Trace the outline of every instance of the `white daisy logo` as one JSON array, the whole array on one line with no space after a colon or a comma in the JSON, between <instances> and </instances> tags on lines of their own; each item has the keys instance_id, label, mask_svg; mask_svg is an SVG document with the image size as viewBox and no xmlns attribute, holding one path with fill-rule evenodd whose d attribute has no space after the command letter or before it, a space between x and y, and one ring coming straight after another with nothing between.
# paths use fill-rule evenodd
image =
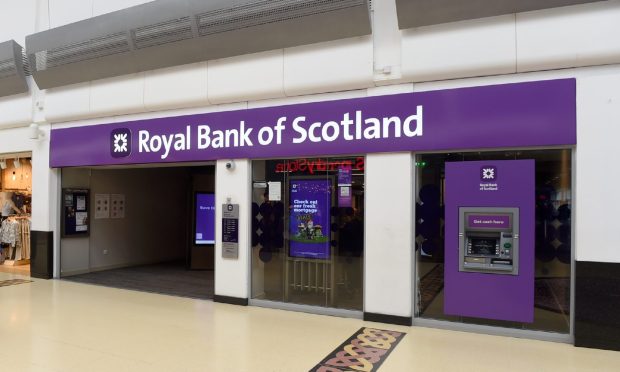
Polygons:
<instances>
[{"instance_id":1,"label":"white daisy logo","mask_svg":"<svg viewBox=\"0 0 620 372\"><path fill-rule=\"evenodd\" d=\"M497 168L494 166L485 166L481 168L481 180L484 181L493 181L497 179Z\"/></svg>"},{"instance_id":2,"label":"white daisy logo","mask_svg":"<svg viewBox=\"0 0 620 372\"><path fill-rule=\"evenodd\" d=\"M127 128L117 128L112 131L110 135L110 152L112 157L117 158L126 157L131 154L131 131Z\"/></svg>"},{"instance_id":3,"label":"white daisy logo","mask_svg":"<svg viewBox=\"0 0 620 372\"><path fill-rule=\"evenodd\" d=\"M119 153L123 153L128 151L128 144L127 133L120 133L114 135L114 152Z\"/></svg>"}]
</instances>

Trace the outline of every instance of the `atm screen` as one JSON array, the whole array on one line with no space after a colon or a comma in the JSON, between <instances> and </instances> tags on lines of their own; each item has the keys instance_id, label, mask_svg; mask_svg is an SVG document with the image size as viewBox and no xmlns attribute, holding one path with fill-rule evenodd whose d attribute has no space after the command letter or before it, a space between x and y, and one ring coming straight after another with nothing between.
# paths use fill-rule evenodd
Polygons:
<instances>
[{"instance_id":1,"label":"atm screen","mask_svg":"<svg viewBox=\"0 0 620 372\"><path fill-rule=\"evenodd\" d=\"M475 255L483 255L487 256L492 255L492 256L496 255L496 251L497 239L491 238L470 238L471 247L470 248L470 254Z\"/></svg>"}]
</instances>

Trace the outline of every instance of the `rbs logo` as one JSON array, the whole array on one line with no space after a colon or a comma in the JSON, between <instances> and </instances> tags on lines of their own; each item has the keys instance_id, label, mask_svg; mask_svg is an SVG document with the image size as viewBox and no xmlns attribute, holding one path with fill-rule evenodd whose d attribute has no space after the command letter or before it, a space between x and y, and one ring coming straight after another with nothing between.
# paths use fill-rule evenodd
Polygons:
<instances>
[{"instance_id":1,"label":"rbs logo","mask_svg":"<svg viewBox=\"0 0 620 372\"><path fill-rule=\"evenodd\" d=\"M127 128L119 128L115 129L111 132L110 145L111 156L115 158L128 157L131 153L131 131Z\"/></svg>"},{"instance_id":2,"label":"rbs logo","mask_svg":"<svg viewBox=\"0 0 620 372\"><path fill-rule=\"evenodd\" d=\"M494 166L485 166L481 168L481 181L496 181L497 177L497 168Z\"/></svg>"}]
</instances>

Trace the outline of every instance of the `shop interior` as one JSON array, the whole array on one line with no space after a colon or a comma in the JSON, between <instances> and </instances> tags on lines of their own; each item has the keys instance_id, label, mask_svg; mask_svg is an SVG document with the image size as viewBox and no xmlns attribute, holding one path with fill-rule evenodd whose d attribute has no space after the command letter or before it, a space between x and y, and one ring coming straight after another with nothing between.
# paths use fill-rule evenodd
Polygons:
<instances>
[{"instance_id":1,"label":"shop interior","mask_svg":"<svg viewBox=\"0 0 620 372\"><path fill-rule=\"evenodd\" d=\"M1 216L0 239L1 243L0 254L0 271L28 276L30 275L30 236L32 201L32 166L30 153L20 153L18 154L8 154L0 155L0 200Z\"/></svg>"},{"instance_id":2,"label":"shop interior","mask_svg":"<svg viewBox=\"0 0 620 372\"><path fill-rule=\"evenodd\" d=\"M215 188L215 167L212 163L183 166L128 167L62 168L61 245L61 279L77 282L201 299L212 299L214 294Z\"/></svg>"},{"instance_id":3,"label":"shop interior","mask_svg":"<svg viewBox=\"0 0 620 372\"><path fill-rule=\"evenodd\" d=\"M364 209L364 156L358 157L282 159L253 161L252 207L252 299L353 310L361 310L363 306Z\"/></svg>"},{"instance_id":4,"label":"shop interior","mask_svg":"<svg viewBox=\"0 0 620 372\"><path fill-rule=\"evenodd\" d=\"M417 316L424 318L474 324L562 333L570 333L570 309L572 246L571 227L572 188L571 151L567 149L543 150L433 154L418 155L416 164L417 178L416 231L416 251L418 294L417 299ZM444 235L445 166L447 162L503 160L513 160L518 159L535 159L535 165L535 210L535 240L534 323L525 323L455 316L444 314Z\"/></svg>"}]
</instances>

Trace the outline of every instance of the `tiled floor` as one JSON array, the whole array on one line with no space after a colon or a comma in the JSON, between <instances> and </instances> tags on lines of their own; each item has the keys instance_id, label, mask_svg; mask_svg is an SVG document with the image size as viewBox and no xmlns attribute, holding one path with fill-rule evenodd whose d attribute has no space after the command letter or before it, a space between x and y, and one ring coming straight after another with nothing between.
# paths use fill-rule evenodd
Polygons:
<instances>
[{"instance_id":1,"label":"tiled floor","mask_svg":"<svg viewBox=\"0 0 620 372\"><path fill-rule=\"evenodd\" d=\"M0 287L0 371L90 371L253 371L308 371L362 327L373 327L408 333L381 366L380 371L537 371L620 371L620 353L616 352L577 348L570 345L413 327L404 327L331 317L251 307L242 307L148 293L128 291L63 281L35 279L32 283ZM0 273L0 280L23 277L18 274Z\"/></svg>"}]
</instances>

